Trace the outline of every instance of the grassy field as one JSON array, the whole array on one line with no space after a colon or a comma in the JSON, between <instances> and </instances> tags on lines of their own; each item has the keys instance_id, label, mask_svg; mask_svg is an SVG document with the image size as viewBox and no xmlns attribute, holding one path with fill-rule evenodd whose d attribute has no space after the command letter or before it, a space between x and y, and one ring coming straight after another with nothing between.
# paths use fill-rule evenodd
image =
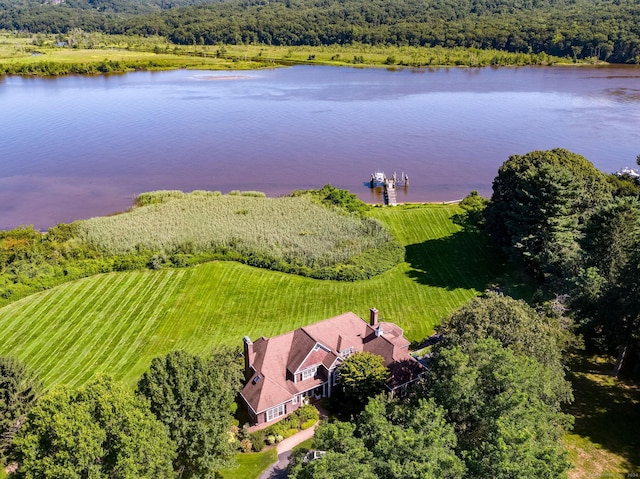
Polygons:
<instances>
[{"instance_id":1,"label":"grassy field","mask_svg":"<svg viewBox=\"0 0 640 479\"><path fill-rule=\"evenodd\" d=\"M256 69L275 65L267 65L262 61L255 61L236 58L222 58L215 55L215 50L212 46L207 50L169 46L164 39L157 38L154 44L146 42L141 44L136 43L136 37L125 40L132 43L123 43L123 37L113 37L109 44L98 45L94 48L64 48L47 45L34 45L31 37L21 37L3 32L0 36L0 72L15 65L34 65L46 62L65 65L74 64L88 64L106 61L129 64L133 70L137 64L140 69L157 70L183 68L221 70L231 69L235 70Z\"/></svg>"},{"instance_id":2,"label":"grassy field","mask_svg":"<svg viewBox=\"0 0 640 479\"><path fill-rule=\"evenodd\" d=\"M0 309L0 328L3 332L0 354L14 354L43 376L47 385L62 383L77 386L84 384L98 371L108 372L132 385L149 365L152 358L177 348L203 354L221 344L240 345L242 336L272 336L349 310L367 318L369 307L376 306L384 319L395 321L404 328L409 339L416 341L428 335L442 318L496 281L497 258L486 249L479 234L464 231L449 219L458 209L454 206L429 206L416 208L375 209L373 215L383 221L406 247L407 260L386 273L366 281L347 282L315 280L251 267L231 262L214 262L191 268L106 274L77 281L29 297Z\"/></svg>"},{"instance_id":3,"label":"grassy field","mask_svg":"<svg viewBox=\"0 0 640 479\"><path fill-rule=\"evenodd\" d=\"M615 379L610 374L614 363L613 359L577 356L571 363L571 373L569 377L572 383L576 400L566 411L575 416L574 432L565 437L565 443L569 451L571 461L577 466L569 471L569 479L576 479L639 477L640 469L640 439L637 432L640 428L640 386L632 382Z\"/></svg>"},{"instance_id":4,"label":"grassy field","mask_svg":"<svg viewBox=\"0 0 640 479\"><path fill-rule=\"evenodd\" d=\"M269 466L277 461L277 456L276 447L257 453L236 454L237 467L230 469L219 471L223 479L255 479Z\"/></svg>"}]
</instances>

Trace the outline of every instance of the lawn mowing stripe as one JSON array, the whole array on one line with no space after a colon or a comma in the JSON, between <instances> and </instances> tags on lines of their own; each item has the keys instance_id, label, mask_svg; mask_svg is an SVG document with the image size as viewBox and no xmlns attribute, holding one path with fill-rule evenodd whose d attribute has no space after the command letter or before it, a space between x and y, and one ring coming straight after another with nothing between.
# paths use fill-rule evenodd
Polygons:
<instances>
[{"instance_id":1,"label":"lawn mowing stripe","mask_svg":"<svg viewBox=\"0 0 640 479\"><path fill-rule=\"evenodd\" d=\"M142 373L148 369L152 359L170 350L170 347L164 351L158 351L150 347L151 339L156 336L159 327L168 311L172 306L179 291L184 287L185 279L191 275L191 270L181 270L179 275L176 275L177 280L172 283L170 291L164 291L164 303L158 303L154 311L153 320L146 323L147 331L141 330L132 345L131 352L127 361L118 363L115 370L115 374L119 377L128 382L137 381ZM148 333L143 335L144 332Z\"/></svg>"},{"instance_id":2,"label":"lawn mowing stripe","mask_svg":"<svg viewBox=\"0 0 640 479\"><path fill-rule=\"evenodd\" d=\"M93 324L97 327L102 325L92 337L93 341L83 341L84 335L74 342L73 351L78 351L80 357L87 358L83 368L73 368L67 371L66 375L62 376L61 380L69 384L73 384L73 380L79 375L83 374L88 370L100 370L104 363L97 364L102 359L102 355L105 350L109 350L111 343L116 339L121 336L128 326L127 315L122 313L126 310L121 306L127 304L127 298L136 298L145 288L145 282L141 281L142 273L138 272L130 276L129 281L134 284L133 288L118 288L99 316L112 319L101 323L94 320Z\"/></svg>"},{"instance_id":3,"label":"lawn mowing stripe","mask_svg":"<svg viewBox=\"0 0 640 479\"><path fill-rule=\"evenodd\" d=\"M111 343L124 335L121 331L112 329L113 324L124 325L129 324L129 328L133 323L127 319L131 316L131 302L145 296L145 292L149 290L155 283L150 281L146 282L142 280L142 274L138 272L131 277L135 280L136 288L132 290L117 291L122 302L116 305L115 309L111 308L102 312L102 315L116 319L102 324L109 324L110 328L101 328L100 333L92 343L86 343L84 348L80 352L81 356L90 358L86 368L78 369L69 372L67 376L63 378L67 384L72 384L78 381L78 377L82 377L87 374L87 370L92 370L94 365L99 362L101 368L94 368L97 370L103 368L107 370L111 370L108 359L109 353L115 353ZM107 351L107 357L103 356L103 351ZM97 342L100 345L96 348L94 344Z\"/></svg>"},{"instance_id":4,"label":"lawn mowing stripe","mask_svg":"<svg viewBox=\"0 0 640 479\"><path fill-rule=\"evenodd\" d=\"M37 364L37 360L30 353L34 348L41 353L43 348L40 341L46 341L49 348L51 339L66 329L74 325L75 314L70 317L60 313L67 310L71 306L77 306L84 305L87 297L91 294L91 290L95 289L95 282L82 281L78 283L73 283L65 285L60 289L66 301L60 301L59 297L53 298L49 301L45 302L40 302L37 314L28 319L24 319L24 314L20 315L22 317L25 324L31 323L33 329L32 334L38 337L39 341L24 339L26 344L32 345L21 350L21 357L33 359ZM65 293L78 291L87 290L85 294L72 295L71 297ZM77 312L81 311L81 307L75 307L73 311ZM36 318L34 324L29 320ZM55 318L58 320L49 320L49 318ZM88 284L91 288L85 288Z\"/></svg>"},{"instance_id":5,"label":"lawn mowing stripe","mask_svg":"<svg viewBox=\"0 0 640 479\"><path fill-rule=\"evenodd\" d=\"M128 315L131 319L129 321L130 327L118 338L118 344L109 344L109 350L111 353L102 363L109 365L111 370L115 370L117 365L136 352L135 344L142 333L146 333L151 329L151 325L155 323L161 310L164 309L164 301L169 299L166 294L174 284L179 284L184 271L172 270L170 271L148 273L144 276L150 276L154 277L155 281L148 281L148 290L152 290L156 293L152 296L153 301L146 300L138 303L135 308L131 308ZM118 351L123 350L125 345L129 354L125 355L119 355Z\"/></svg>"},{"instance_id":6,"label":"lawn mowing stripe","mask_svg":"<svg viewBox=\"0 0 640 479\"><path fill-rule=\"evenodd\" d=\"M62 305L54 303L53 309L49 303L50 295L39 294L19 301L14 309L12 305L2 310L4 316L5 311L13 315L13 322L21 325L14 328L12 334L5 334L3 341L3 348L11 349L14 355L25 355L33 347L37 345L36 337L40 337L47 332L46 328L51 329L59 327L55 322L46 322L46 315L42 312L51 313L53 316ZM33 302L34 308L28 307L26 313L22 307L29 300ZM66 288L73 288L74 284L66 284ZM4 325L4 330L9 331L8 325ZM14 347L13 342L19 343ZM44 323L45 331L42 331L42 329ZM80 302L81 298L76 298Z\"/></svg>"},{"instance_id":7,"label":"lawn mowing stripe","mask_svg":"<svg viewBox=\"0 0 640 479\"><path fill-rule=\"evenodd\" d=\"M171 339L174 335L165 328L166 327L170 330L180 330L184 325L183 321L167 322L166 319L168 312L174 308L177 295L184 287L186 280L181 280L176 282L166 299L167 305L156 312L157 318L153 325L153 333L146 337L144 343L140 341L135 350L135 357L129 363L133 365L135 370L140 372L146 370L153 358L176 348L175 341ZM184 275L186 279L192 275L191 269Z\"/></svg>"},{"instance_id":8,"label":"lawn mowing stripe","mask_svg":"<svg viewBox=\"0 0 640 479\"><path fill-rule=\"evenodd\" d=\"M104 335L103 330L108 328L108 323L100 321L108 310L118 301L119 297L116 293L129 287L131 283L135 283L136 272L124 276L119 283L117 276L112 274L105 278L105 283L107 287L102 294L102 298L109 298L100 302L97 307L92 308L87 304L90 310L85 309L81 311L82 319L76 323L75 328L67 334L60 340L59 345L54 351L48 353L49 359L45 361L43 367L54 361L70 364L63 374L58 374L58 381L63 383L65 378L73 374L75 370L87 368L86 361L79 362L73 361L75 357L86 358L84 352L95 343L100 341ZM83 354L78 354L81 347ZM47 381L48 375L43 378Z\"/></svg>"},{"instance_id":9,"label":"lawn mowing stripe","mask_svg":"<svg viewBox=\"0 0 640 479\"><path fill-rule=\"evenodd\" d=\"M33 360L39 362L41 368L47 371L43 375L43 379L48 383L60 382L61 378L69 374L76 369L85 367L84 357L79 354L79 345L84 341L92 342L96 341L97 333L99 326L97 322L90 319L86 310L81 310L80 313L81 318L75 324L74 328L56 335L51 339L55 343L55 347L52 346L42 351L45 356L42 360L36 355Z\"/></svg>"},{"instance_id":10,"label":"lawn mowing stripe","mask_svg":"<svg viewBox=\"0 0 640 479\"><path fill-rule=\"evenodd\" d=\"M180 342L180 336L187 335L193 337L193 329L196 324L196 320L202 320L203 312L192 310L198 305L187 303L188 299L178 293L170 309L166 311L159 326L154 342L153 349L159 351L166 351L177 348L188 349L190 345ZM199 288L199 281L192 285L189 280L200 271L200 266L189 270L192 272L186 280L183 289L191 287ZM209 292L213 296L217 292L213 290ZM186 311L191 311L193 314L182 314Z\"/></svg>"},{"instance_id":11,"label":"lawn mowing stripe","mask_svg":"<svg viewBox=\"0 0 640 479\"><path fill-rule=\"evenodd\" d=\"M74 339L86 325L87 321L87 310L92 311L100 311L104 309L104 305L114 301L112 291L123 287L127 287L131 280L130 276L125 276L119 277L113 274L109 274L99 278L96 285L98 287L85 288L86 292L94 301L87 301L82 304L83 308L75 308L72 303L67 303L63 313L64 318L73 317L81 318L77 321L69 322L74 326L68 335L66 330L57 332L57 336L63 337L67 340L61 343L52 353L56 353L60 350L68 350L67 344L75 345L78 342ZM99 302L94 299L99 297Z\"/></svg>"},{"instance_id":12,"label":"lawn mowing stripe","mask_svg":"<svg viewBox=\"0 0 640 479\"><path fill-rule=\"evenodd\" d=\"M17 312L19 311L24 316L31 316L31 312L37 309L43 300L48 298L55 293L52 290L37 293L27 298L24 298L14 303L7 306L3 309L0 309L0 326L5 320L9 323L10 313L15 315L12 322L20 322L17 318ZM21 330L16 331L14 335L7 336L6 334L7 328L1 328L6 332L3 336L3 341L4 345L9 347L9 349L14 336L16 335L20 336ZM30 325L23 321L24 328L28 329Z\"/></svg>"},{"instance_id":13,"label":"lawn mowing stripe","mask_svg":"<svg viewBox=\"0 0 640 479\"><path fill-rule=\"evenodd\" d=\"M185 273L184 270L172 270L156 273L152 273L158 276L163 275L163 281L160 286L154 282L149 282L148 289L154 289L162 292L163 299L159 301L139 301L134 307L130 309L130 315L141 320L134 337L128 335L130 345L138 345L142 343L143 333L146 337L150 332L151 326L157 322L160 307L164 305L163 303L171 297L177 285L181 285L181 280ZM128 362L122 360L126 357L122 355L114 366L119 366ZM140 349L136 347L136 352Z\"/></svg>"}]
</instances>

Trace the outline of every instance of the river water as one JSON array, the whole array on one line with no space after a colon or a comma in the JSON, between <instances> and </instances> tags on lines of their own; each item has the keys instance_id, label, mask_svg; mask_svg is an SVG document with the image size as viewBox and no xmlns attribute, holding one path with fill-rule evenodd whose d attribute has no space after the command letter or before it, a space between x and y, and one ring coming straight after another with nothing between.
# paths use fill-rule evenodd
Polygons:
<instances>
[{"instance_id":1,"label":"river water","mask_svg":"<svg viewBox=\"0 0 640 479\"><path fill-rule=\"evenodd\" d=\"M74 76L53 79L0 77L0 229L29 223L43 230L56 223L122 211L128 207L136 193L160 189L258 190L275 197L300 188L316 188L328 183L353 191L364 201L381 202L381 191L368 189L367 181L375 170L409 174L409 188L399 190L398 201L445 201L459 199L475 188L488 197L498 168L512 154L561 147L584 155L605 172L633 165L640 150L640 67L553 67L411 70L360 69L300 66L284 69L241 72L174 71L90 77Z\"/></svg>"}]
</instances>

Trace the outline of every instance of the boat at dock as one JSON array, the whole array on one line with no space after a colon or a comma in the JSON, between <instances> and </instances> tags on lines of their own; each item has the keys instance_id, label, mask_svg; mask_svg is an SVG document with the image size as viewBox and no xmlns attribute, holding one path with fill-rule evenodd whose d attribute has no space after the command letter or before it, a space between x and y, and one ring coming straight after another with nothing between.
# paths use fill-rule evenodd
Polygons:
<instances>
[{"instance_id":1,"label":"boat at dock","mask_svg":"<svg viewBox=\"0 0 640 479\"><path fill-rule=\"evenodd\" d=\"M372 189L378 186L384 186L384 194L385 204L391 206L397 206L396 186L403 186L407 189L409 182L409 177L403 171L399 180L395 171L393 176L388 179L382 171L377 171L372 173L370 179L370 186Z\"/></svg>"},{"instance_id":2,"label":"boat at dock","mask_svg":"<svg viewBox=\"0 0 640 479\"><path fill-rule=\"evenodd\" d=\"M371 174L370 183L371 188L375 187L376 186L383 186L385 183L387 178L384 173L385 172L377 171Z\"/></svg>"},{"instance_id":3,"label":"boat at dock","mask_svg":"<svg viewBox=\"0 0 640 479\"><path fill-rule=\"evenodd\" d=\"M636 169L628 167L624 167L615 173L615 175L619 177L623 176L627 176L633 178L637 179L636 180L640 179L640 173L638 169Z\"/></svg>"},{"instance_id":4,"label":"boat at dock","mask_svg":"<svg viewBox=\"0 0 640 479\"><path fill-rule=\"evenodd\" d=\"M391 177L387 178L384 172L378 171L371 174L370 179L370 187L373 188L376 186L386 186L392 183L394 187L397 186L408 186L409 182L409 177L403 171L399 179L395 171Z\"/></svg>"}]
</instances>

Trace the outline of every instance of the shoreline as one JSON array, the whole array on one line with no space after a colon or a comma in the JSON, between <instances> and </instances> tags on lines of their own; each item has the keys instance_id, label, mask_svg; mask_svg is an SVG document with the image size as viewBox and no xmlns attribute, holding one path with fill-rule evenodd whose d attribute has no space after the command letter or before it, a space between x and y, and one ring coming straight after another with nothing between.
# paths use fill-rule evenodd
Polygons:
<instances>
[{"instance_id":1,"label":"shoreline","mask_svg":"<svg viewBox=\"0 0 640 479\"><path fill-rule=\"evenodd\" d=\"M33 45L30 38L24 38L9 34L0 35L0 76L53 77L77 74L88 75L121 74L134 71L155 71L185 69L208 71L228 71L233 72L288 67L298 65L308 65L399 70L411 69L420 70L451 68L517 67L530 66L611 66L604 62L575 61L569 58L556 57L542 53L517 53L498 50L483 50L471 48L415 47L351 45L299 46L293 47L258 45L214 45L184 46L158 42L155 46L145 45L102 44L98 49L61 47L54 44Z\"/></svg>"}]
</instances>

